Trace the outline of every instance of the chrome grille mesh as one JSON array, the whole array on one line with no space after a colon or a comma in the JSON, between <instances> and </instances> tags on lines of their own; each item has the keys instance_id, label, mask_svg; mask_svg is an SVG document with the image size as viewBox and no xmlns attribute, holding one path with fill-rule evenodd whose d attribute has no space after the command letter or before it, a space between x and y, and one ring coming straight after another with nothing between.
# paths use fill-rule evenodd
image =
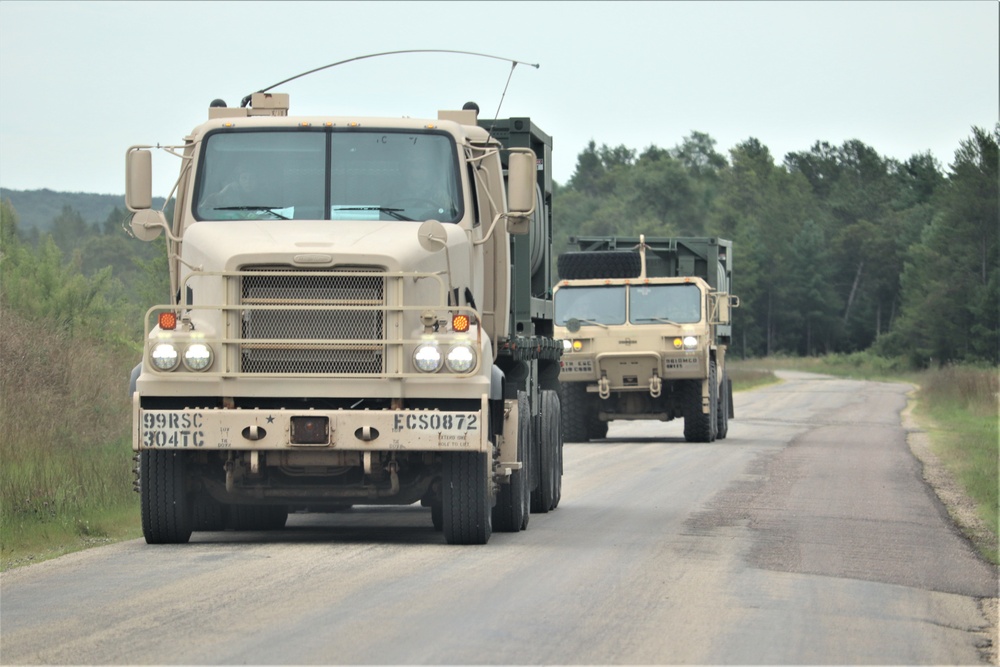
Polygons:
<instances>
[{"instance_id":1,"label":"chrome grille mesh","mask_svg":"<svg viewBox=\"0 0 1000 667\"><path fill-rule=\"evenodd\" d=\"M324 273L306 274L300 271L281 271L273 267L262 267L258 275L255 269L246 270L240 277L240 309L241 364L243 373L348 374L379 374L385 372L385 279L383 275L361 269L350 269L350 275Z\"/></svg>"}]
</instances>

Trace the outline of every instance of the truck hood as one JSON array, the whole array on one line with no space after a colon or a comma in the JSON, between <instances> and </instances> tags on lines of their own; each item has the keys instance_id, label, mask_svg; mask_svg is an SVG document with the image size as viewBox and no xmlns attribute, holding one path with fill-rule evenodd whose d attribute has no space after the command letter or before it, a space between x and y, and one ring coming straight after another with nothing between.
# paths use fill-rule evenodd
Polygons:
<instances>
[{"instance_id":1,"label":"truck hood","mask_svg":"<svg viewBox=\"0 0 1000 667\"><path fill-rule=\"evenodd\" d=\"M444 252L429 252L420 246L417 235L420 223L403 221L328 221L246 220L242 221L202 222L191 225L185 233L181 255L188 265L202 271L234 271L246 266L277 265L316 269L344 266L377 266L389 271L441 271L448 268ZM460 262L457 250L468 253L468 238L460 226L445 225L452 267L468 266L468 262Z\"/></svg>"}]
</instances>

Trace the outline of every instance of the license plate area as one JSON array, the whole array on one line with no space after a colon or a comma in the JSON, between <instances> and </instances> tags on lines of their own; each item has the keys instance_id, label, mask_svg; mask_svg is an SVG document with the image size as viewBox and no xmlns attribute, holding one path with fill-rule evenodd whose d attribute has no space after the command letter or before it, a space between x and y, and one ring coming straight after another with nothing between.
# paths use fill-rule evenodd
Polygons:
<instances>
[{"instance_id":1,"label":"license plate area","mask_svg":"<svg viewBox=\"0 0 1000 667\"><path fill-rule=\"evenodd\" d=\"M330 437L329 418L325 416L292 416L290 422L290 444L307 445L329 445Z\"/></svg>"}]
</instances>

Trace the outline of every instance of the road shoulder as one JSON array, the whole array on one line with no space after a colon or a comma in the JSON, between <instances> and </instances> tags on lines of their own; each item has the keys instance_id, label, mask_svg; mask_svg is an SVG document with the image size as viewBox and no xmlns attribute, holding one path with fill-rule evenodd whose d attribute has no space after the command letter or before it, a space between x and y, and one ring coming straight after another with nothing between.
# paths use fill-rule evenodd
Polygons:
<instances>
[{"instance_id":1,"label":"road shoulder","mask_svg":"<svg viewBox=\"0 0 1000 667\"><path fill-rule=\"evenodd\" d=\"M938 456L932 451L930 435L914 414L916 388L907 395L907 405L901 414L902 424L907 433L907 442L912 452L922 466L923 476L947 510L954 523L977 549L983 544L988 544L993 539L992 534L985 522L978 515L975 502L970 499ZM987 623L983 629L984 645L980 647L984 658L989 664L998 665L998 597L979 599L980 609ZM921 420L929 419L923 416Z\"/></svg>"}]
</instances>

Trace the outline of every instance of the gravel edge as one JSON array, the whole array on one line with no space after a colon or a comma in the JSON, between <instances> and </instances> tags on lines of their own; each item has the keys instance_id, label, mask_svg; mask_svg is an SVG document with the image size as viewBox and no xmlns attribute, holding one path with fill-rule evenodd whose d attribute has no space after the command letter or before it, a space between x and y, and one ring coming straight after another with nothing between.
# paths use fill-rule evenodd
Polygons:
<instances>
[{"instance_id":1,"label":"gravel edge","mask_svg":"<svg viewBox=\"0 0 1000 667\"><path fill-rule=\"evenodd\" d=\"M967 495L941 460L931 449L931 437L913 414L916 388L908 393L906 407L901 414L902 424L907 433L907 442L913 454L922 464L924 478L944 505L959 530L975 545L989 544L994 538L986 523L979 517L975 502ZM985 636L980 649L983 659L990 665L1000 665L998 659L998 597L979 599L979 607L986 623L980 632Z\"/></svg>"}]
</instances>

